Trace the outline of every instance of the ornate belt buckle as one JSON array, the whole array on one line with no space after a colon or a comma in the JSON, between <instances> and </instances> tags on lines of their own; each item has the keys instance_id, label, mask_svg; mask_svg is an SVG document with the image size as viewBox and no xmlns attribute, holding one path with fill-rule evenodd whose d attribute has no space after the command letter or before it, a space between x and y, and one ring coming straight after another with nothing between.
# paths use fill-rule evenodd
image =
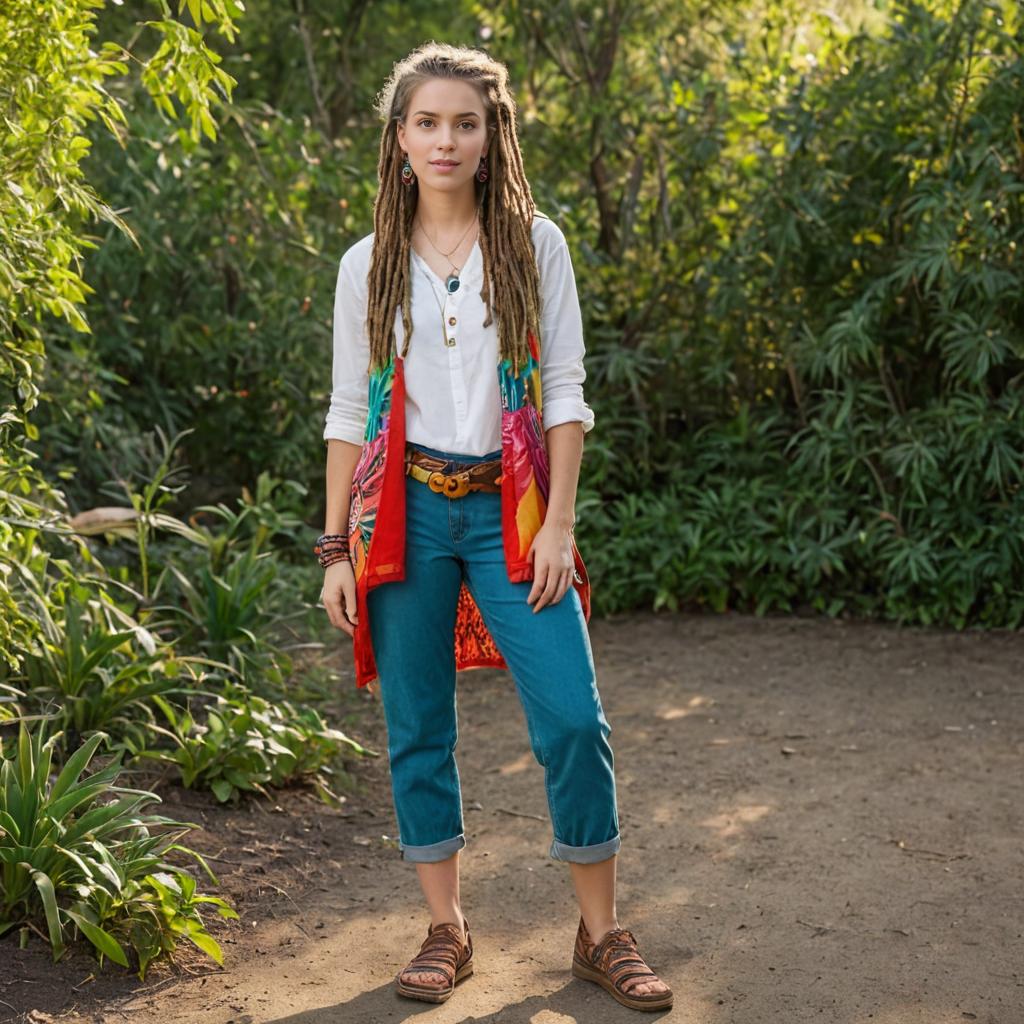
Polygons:
<instances>
[{"instance_id":1,"label":"ornate belt buckle","mask_svg":"<svg viewBox=\"0 0 1024 1024\"><path fill-rule=\"evenodd\" d=\"M469 492L469 472L464 472L450 475L435 471L430 474L427 482L430 489L436 493L442 493L451 499L462 497Z\"/></svg>"}]
</instances>

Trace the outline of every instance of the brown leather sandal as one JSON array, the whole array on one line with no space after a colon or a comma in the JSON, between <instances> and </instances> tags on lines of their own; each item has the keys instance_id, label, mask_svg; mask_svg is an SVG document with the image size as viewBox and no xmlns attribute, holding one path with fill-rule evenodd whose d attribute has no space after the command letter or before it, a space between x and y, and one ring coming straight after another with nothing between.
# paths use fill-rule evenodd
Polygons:
<instances>
[{"instance_id":1,"label":"brown leather sandal","mask_svg":"<svg viewBox=\"0 0 1024 1024\"><path fill-rule=\"evenodd\" d=\"M644 982L662 981L647 965L638 951L634 934L625 928L613 928L596 943L592 940L581 916L573 954L572 973L575 977L594 982L607 990L618 1002L633 1009L653 1011L670 1008L673 1002L672 991L632 995L631 991Z\"/></svg>"},{"instance_id":2,"label":"brown leather sandal","mask_svg":"<svg viewBox=\"0 0 1024 1024\"><path fill-rule=\"evenodd\" d=\"M466 939L463 944L459 926L451 921L428 926L427 937L421 945L420 952L396 977L397 992L404 996L424 1001L440 1003L450 998L457 984L473 973L473 950L468 921L463 918ZM433 983L403 981L403 975L427 971L435 972L444 976L444 981Z\"/></svg>"}]
</instances>

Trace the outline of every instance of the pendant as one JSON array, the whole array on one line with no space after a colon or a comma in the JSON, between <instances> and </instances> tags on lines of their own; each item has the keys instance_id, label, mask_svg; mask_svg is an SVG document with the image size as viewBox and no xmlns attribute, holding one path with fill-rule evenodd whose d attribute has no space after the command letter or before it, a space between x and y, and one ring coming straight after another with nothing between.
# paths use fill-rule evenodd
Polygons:
<instances>
[{"instance_id":1,"label":"pendant","mask_svg":"<svg viewBox=\"0 0 1024 1024\"><path fill-rule=\"evenodd\" d=\"M445 283L447 291L450 295L459 289L460 283L459 278L457 274L450 274L446 279Z\"/></svg>"}]
</instances>

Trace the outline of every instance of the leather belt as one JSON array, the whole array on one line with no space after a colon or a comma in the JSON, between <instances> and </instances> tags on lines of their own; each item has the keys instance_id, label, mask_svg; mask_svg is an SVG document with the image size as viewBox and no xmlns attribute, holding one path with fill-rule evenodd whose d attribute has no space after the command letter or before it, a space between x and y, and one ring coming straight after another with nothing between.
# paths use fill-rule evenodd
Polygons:
<instances>
[{"instance_id":1,"label":"leather belt","mask_svg":"<svg viewBox=\"0 0 1024 1024\"><path fill-rule=\"evenodd\" d=\"M459 498L472 491L501 492L501 457L485 462L453 462L435 457L410 446L406 448L405 465L406 473L419 481L426 483L433 492L444 494L451 499Z\"/></svg>"}]
</instances>

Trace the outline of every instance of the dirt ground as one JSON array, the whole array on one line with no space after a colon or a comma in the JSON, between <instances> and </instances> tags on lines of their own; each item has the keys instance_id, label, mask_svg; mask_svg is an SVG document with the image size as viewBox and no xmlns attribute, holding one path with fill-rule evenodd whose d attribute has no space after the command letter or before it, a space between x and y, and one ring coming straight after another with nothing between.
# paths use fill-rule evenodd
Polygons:
<instances>
[{"instance_id":1,"label":"dirt ground","mask_svg":"<svg viewBox=\"0 0 1024 1024\"><path fill-rule=\"evenodd\" d=\"M463 853L463 906L474 933L475 972L442 1007L402 999L393 990L393 976L417 950L427 923L413 867L399 858L385 756L359 766L359 786L341 811L326 808L305 793L281 795L279 802L227 810L198 795L174 790L165 811L205 825L190 843L212 856L222 886L243 920L212 925L226 952L225 970L195 954L153 971L143 983L115 966L99 971L84 953L52 966L39 943L25 951L0 943L0 1021L261 1024L398 1024L424 1015L443 1024L603 1024L669 1016L682 1024L953 1024L1023 1024L1024 1015L1024 633L960 633L800 617L704 616L635 615L591 622L591 635L616 763L621 830L618 913L649 961L675 991L675 1007L666 1014L639 1014L568 972L578 916L567 866L548 858L550 832L541 767L533 760L515 686L504 672L474 670L459 679L459 751L468 843ZM355 715L357 736L379 751L387 749L378 700L353 690L341 699Z\"/></svg>"}]
</instances>

